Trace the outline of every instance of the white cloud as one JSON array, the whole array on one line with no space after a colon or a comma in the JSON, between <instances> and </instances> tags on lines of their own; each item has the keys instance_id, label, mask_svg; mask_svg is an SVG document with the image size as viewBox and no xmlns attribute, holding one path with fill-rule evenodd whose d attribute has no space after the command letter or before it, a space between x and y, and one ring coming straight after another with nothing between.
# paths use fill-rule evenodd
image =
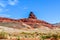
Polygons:
<instances>
[{"instance_id":1,"label":"white cloud","mask_svg":"<svg viewBox=\"0 0 60 40\"><path fill-rule=\"evenodd\" d=\"M0 13L3 12L7 11L6 10L6 5L7 7L6 1L0 0Z\"/></svg>"},{"instance_id":2,"label":"white cloud","mask_svg":"<svg viewBox=\"0 0 60 40\"><path fill-rule=\"evenodd\" d=\"M0 12L4 12L10 10L5 8L8 6L9 5L13 6L17 4L18 2L18 0L0 0Z\"/></svg>"},{"instance_id":3,"label":"white cloud","mask_svg":"<svg viewBox=\"0 0 60 40\"><path fill-rule=\"evenodd\" d=\"M1 8L2 7L4 7L6 6L2 3L0 3Z\"/></svg>"},{"instance_id":4,"label":"white cloud","mask_svg":"<svg viewBox=\"0 0 60 40\"><path fill-rule=\"evenodd\" d=\"M11 5L16 5L18 2L18 0L8 0L8 4Z\"/></svg>"},{"instance_id":5,"label":"white cloud","mask_svg":"<svg viewBox=\"0 0 60 40\"><path fill-rule=\"evenodd\" d=\"M7 7L7 5L16 5L18 2L18 0L10 0L4 1L6 0L0 0L0 6L3 7Z\"/></svg>"},{"instance_id":6,"label":"white cloud","mask_svg":"<svg viewBox=\"0 0 60 40\"><path fill-rule=\"evenodd\" d=\"M0 7L4 7L3 8L7 6L7 5L5 1L0 1Z\"/></svg>"},{"instance_id":7,"label":"white cloud","mask_svg":"<svg viewBox=\"0 0 60 40\"><path fill-rule=\"evenodd\" d=\"M0 14L0 17L10 17L12 15L4 14Z\"/></svg>"}]
</instances>

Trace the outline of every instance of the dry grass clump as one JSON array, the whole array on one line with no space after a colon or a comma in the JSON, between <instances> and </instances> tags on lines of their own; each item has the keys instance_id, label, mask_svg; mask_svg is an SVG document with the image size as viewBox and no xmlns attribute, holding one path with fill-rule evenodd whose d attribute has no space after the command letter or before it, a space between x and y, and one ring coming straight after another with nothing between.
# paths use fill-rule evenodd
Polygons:
<instances>
[{"instance_id":1,"label":"dry grass clump","mask_svg":"<svg viewBox=\"0 0 60 40\"><path fill-rule=\"evenodd\" d=\"M22 30L24 31L19 30L18 34L17 31L15 35L15 32L11 33L7 33L5 30L0 32L0 39L17 39L15 40L25 39L28 40L26 39L31 39L35 40L32 38L38 38L36 39L43 40L49 39L53 40L51 39L58 40L60 39L60 29L58 28L54 29L50 29L46 30L48 29L43 29L43 30L39 28L40 29L28 30ZM9 32L9 31L8 30L8 32Z\"/></svg>"}]
</instances>

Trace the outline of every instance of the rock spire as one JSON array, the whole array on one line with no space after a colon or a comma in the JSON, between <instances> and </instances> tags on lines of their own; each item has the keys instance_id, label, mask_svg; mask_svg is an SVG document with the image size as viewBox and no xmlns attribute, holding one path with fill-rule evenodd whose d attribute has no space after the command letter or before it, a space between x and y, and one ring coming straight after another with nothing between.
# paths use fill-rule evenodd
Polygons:
<instances>
[{"instance_id":1,"label":"rock spire","mask_svg":"<svg viewBox=\"0 0 60 40\"><path fill-rule=\"evenodd\" d=\"M31 12L30 13L28 18L34 19L38 19L37 18L34 14L35 13Z\"/></svg>"}]
</instances>

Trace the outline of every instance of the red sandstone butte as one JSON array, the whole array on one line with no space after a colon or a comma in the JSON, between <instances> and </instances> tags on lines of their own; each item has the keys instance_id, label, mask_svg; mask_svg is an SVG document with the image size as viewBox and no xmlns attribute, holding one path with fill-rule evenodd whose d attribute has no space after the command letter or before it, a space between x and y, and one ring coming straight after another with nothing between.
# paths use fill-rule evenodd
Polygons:
<instances>
[{"instance_id":1,"label":"red sandstone butte","mask_svg":"<svg viewBox=\"0 0 60 40\"><path fill-rule=\"evenodd\" d=\"M39 28L41 25L51 28L55 27L51 24L42 20L38 20L36 16L35 16L33 12L30 12L29 17L27 18L18 19L14 19L8 18L0 17L0 22L19 22L17 23L22 22L32 27L33 28Z\"/></svg>"},{"instance_id":2,"label":"red sandstone butte","mask_svg":"<svg viewBox=\"0 0 60 40\"><path fill-rule=\"evenodd\" d=\"M19 19L26 24L27 24L34 28L40 27L40 25L42 25L50 28L55 27L53 25L49 23L42 20L38 20L36 16L35 16L33 12L30 12L30 14L28 18Z\"/></svg>"}]
</instances>

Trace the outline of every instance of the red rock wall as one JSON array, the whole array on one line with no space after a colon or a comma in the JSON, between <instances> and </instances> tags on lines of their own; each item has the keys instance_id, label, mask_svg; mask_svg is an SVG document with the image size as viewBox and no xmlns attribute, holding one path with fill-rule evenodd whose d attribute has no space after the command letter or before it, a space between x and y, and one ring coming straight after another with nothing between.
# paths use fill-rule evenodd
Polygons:
<instances>
[{"instance_id":1,"label":"red rock wall","mask_svg":"<svg viewBox=\"0 0 60 40\"><path fill-rule=\"evenodd\" d=\"M46 22L41 20L28 18L17 20L8 18L4 18L0 17L0 22L21 22L25 23L29 25L30 24L34 25L36 23L43 24L43 25L51 28L54 27L52 24Z\"/></svg>"}]
</instances>

